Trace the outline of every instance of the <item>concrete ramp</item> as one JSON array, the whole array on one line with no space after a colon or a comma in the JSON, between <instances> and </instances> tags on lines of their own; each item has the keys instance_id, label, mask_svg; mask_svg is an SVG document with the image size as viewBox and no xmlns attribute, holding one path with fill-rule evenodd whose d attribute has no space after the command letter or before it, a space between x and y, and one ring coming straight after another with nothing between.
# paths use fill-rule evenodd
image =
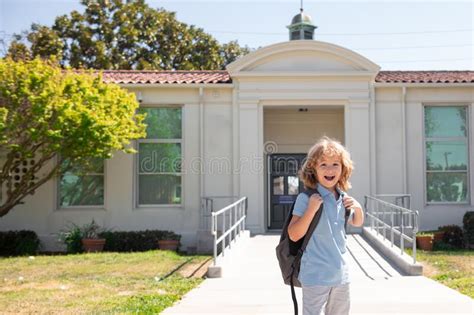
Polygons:
<instances>
[{"instance_id":1,"label":"concrete ramp","mask_svg":"<svg viewBox=\"0 0 474 315\"><path fill-rule=\"evenodd\" d=\"M347 246L350 256L350 268L352 280L361 280L367 279L371 280L388 279L395 277L399 277L404 275L402 271L388 261L377 251L359 234L351 234L347 236Z\"/></svg>"},{"instance_id":2,"label":"concrete ramp","mask_svg":"<svg viewBox=\"0 0 474 315\"><path fill-rule=\"evenodd\" d=\"M279 314L293 314L293 308L289 286L283 285L275 253L275 249L280 235L269 234L265 235L256 235L238 242L226 256L223 266L223 278L207 279L197 288L188 293L179 303L163 312L163 314ZM463 314L470 315L474 314L474 304L472 299L423 276L404 276L367 243L361 235L348 235L348 246L351 256L350 266L352 275L351 292L351 314ZM300 313L301 313L301 289L297 289Z\"/></svg>"}]
</instances>

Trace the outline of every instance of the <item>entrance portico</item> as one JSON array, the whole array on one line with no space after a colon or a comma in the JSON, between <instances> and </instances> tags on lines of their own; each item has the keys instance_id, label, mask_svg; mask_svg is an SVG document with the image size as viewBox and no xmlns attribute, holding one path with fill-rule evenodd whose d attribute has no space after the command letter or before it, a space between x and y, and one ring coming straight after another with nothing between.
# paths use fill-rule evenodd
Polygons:
<instances>
[{"instance_id":1,"label":"entrance portico","mask_svg":"<svg viewBox=\"0 0 474 315\"><path fill-rule=\"evenodd\" d=\"M380 67L354 52L338 46L322 42L297 40L268 46L246 56L226 67L234 81L233 107L234 137L234 160L241 164L235 167L241 171L234 174L234 195L244 195L248 197L248 208L247 227L253 232L258 233L265 232L271 224L271 212L267 184L268 176L265 165L268 153L306 153L310 146L325 134L341 141L348 148L355 163L355 169L351 181L354 188L348 193L361 200L365 194L370 194L375 184L375 168L373 162L373 133L370 132L373 124L373 83ZM279 116L276 120L283 132L276 130L272 119L274 115ZM336 117L333 124L325 116L332 115ZM310 115L314 115L314 124L311 123ZM299 120L295 114L301 114Z\"/></svg>"}]
</instances>

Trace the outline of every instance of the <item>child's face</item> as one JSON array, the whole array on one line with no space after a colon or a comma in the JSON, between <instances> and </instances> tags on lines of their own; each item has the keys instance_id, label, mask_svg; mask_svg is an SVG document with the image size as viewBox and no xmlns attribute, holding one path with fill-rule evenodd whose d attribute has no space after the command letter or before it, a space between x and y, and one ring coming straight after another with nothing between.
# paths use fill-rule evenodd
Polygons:
<instances>
[{"instance_id":1,"label":"child's face","mask_svg":"<svg viewBox=\"0 0 474 315\"><path fill-rule=\"evenodd\" d=\"M342 164L340 158L337 156L325 156L323 155L316 165L317 179L319 183L323 186L332 190L334 189L336 185L340 178L342 171Z\"/></svg>"}]
</instances>

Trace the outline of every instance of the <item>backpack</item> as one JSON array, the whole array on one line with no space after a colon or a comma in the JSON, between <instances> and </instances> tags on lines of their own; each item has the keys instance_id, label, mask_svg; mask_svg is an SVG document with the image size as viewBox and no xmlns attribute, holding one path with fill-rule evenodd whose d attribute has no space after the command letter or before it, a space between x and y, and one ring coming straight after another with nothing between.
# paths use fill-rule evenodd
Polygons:
<instances>
[{"instance_id":1,"label":"backpack","mask_svg":"<svg viewBox=\"0 0 474 315\"><path fill-rule=\"evenodd\" d=\"M295 200L292 205L285 222L283 228L279 243L276 248L276 255L278 260L284 283L291 286L291 291L294 308L294 314L298 315L298 306L294 287L302 287L298 277L300 270L301 259L307 245L320 219L323 209L323 204L320 206L308 228L308 230L304 237L295 242L290 239L288 233L288 227L293 215L292 213L296 202ZM309 196L310 198L313 193L318 193L317 189L307 189L302 192ZM345 228L347 227L347 223L350 211L346 208L345 215Z\"/></svg>"}]
</instances>

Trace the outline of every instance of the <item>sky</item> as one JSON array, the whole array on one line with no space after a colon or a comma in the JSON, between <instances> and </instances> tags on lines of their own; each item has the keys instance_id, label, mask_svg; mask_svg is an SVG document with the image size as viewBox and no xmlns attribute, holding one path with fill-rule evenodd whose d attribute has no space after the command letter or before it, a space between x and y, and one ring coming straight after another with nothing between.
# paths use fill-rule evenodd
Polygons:
<instances>
[{"instance_id":1,"label":"sky","mask_svg":"<svg viewBox=\"0 0 474 315\"><path fill-rule=\"evenodd\" d=\"M315 40L327 42L345 47L360 54L381 66L382 70L474 70L474 0L454 1L430 1L426 0L410 1L363 1L355 0L337 1L303 0L304 12L312 17L314 24L318 27L315 32ZM302 0L147 0L149 6L175 12L179 21L200 27L212 35L222 44L236 39L240 45L256 48L287 41L289 37L287 28L293 16L299 13ZM12 34L29 29L32 22L51 26L56 16L69 13L73 10L83 11L84 7L79 4L79 0L0 0L0 38L10 39Z\"/></svg>"}]
</instances>

